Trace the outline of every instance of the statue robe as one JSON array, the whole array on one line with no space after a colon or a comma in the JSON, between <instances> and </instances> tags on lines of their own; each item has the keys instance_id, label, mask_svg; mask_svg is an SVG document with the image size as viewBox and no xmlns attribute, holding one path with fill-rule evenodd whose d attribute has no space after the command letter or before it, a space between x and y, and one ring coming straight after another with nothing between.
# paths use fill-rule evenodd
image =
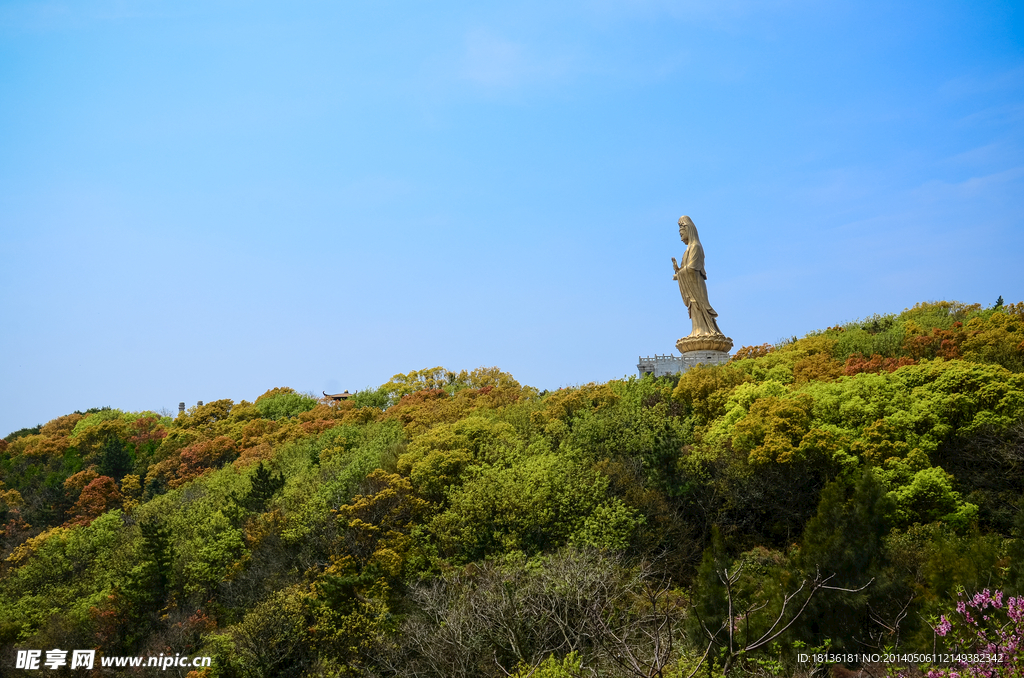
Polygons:
<instances>
[{"instance_id":1,"label":"statue robe","mask_svg":"<svg viewBox=\"0 0 1024 678\"><path fill-rule=\"evenodd\" d=\"M688 309L692 324L691 337L700 336L723 336L716 321L718 314L710 305L705 281L707 277L704 268L704 251L698 239L692 238L684 254L682 263L676 276L682 298Z\"/></svg>"}]
</instances>

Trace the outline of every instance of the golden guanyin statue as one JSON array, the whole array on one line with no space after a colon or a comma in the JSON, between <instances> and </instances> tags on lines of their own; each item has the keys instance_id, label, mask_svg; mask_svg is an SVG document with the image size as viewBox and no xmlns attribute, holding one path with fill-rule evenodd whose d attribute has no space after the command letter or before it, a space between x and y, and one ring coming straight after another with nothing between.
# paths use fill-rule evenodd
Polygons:
<instances>
[{"instance_id":1,"label":"golden guanyin statue","mask_svg":"<svg viewBox=\"0 0 1024 678\"><path fill-rule=\"evenodd\" d=\"M687 247L680 266L673 256L672 260L674 271L673 279L677 281L682 298L687 307L692 324L692 332L686 337L679 339L676 345L679 351L683 353L691 351L729 351L733 344L732 340L723 334L717 324L718 314L709 302L706 283L707 276L704 261L704 253L694 222L687 216L681 216L678 222L680 238Z\"/></svg>"}]
</instances>

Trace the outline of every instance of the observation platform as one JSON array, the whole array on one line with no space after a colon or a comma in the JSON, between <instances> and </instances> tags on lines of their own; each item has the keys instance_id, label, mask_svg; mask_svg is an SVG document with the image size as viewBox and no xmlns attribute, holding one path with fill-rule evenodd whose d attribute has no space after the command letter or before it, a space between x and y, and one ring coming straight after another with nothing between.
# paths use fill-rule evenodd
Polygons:
<instances>
[{"instance_id":1,"label":"observation platform","mask_svg":"<svg viewBox=\"0 0 1024 678\"><path fill-rule=\"evenodd\" d=\"M679 356L671 354L639 357L637 368L641 377L646 374L651 374L656 377L669 376L687 371L699 364L714 365L727 363L731 356L727 351L701 350L703 351L688 351Z\"/></svg>"}]
</instances>

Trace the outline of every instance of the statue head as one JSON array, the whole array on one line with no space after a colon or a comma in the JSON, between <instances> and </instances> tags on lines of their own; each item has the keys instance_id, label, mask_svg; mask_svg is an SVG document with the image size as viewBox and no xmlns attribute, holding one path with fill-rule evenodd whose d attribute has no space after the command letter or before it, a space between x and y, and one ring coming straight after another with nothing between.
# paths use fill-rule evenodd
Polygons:
<instances>
[{"instance_id":1,"label":"statue head","mask_svg":"<svg viewBox=\"0 0 1024 678\"><path fill-rule=\"evenodd\" d=\"M698 240L696 228L689 216L684 215L680 217L678 221L680 237L685 244L689 245L691 241Z\"/></svg>"}]
</instances>

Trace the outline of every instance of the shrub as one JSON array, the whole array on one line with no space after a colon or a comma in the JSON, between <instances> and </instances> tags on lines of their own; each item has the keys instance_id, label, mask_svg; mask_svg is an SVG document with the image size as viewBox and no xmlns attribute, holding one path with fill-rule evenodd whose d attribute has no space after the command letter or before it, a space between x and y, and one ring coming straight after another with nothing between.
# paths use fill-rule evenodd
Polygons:
<instances>
[{"instance_id":1,"label":"shrub","mask_svg":"<svg viewBox=\"0 0 1024 678\"><path fill-rule=\"evenodd\" d=\"M1024 665L1024 597L1010 597L1005 600L1002 592L986 589L971 596L960 590L955 613L943 614L933 628L936 636L945 639L947 651L957 658L953 666L936 668L928 672L928 678L957 678L965 675L989 678L1020 676Z\"/></svg>"},{"instance_id":2,"label":"shrub","mask_svg":"<svg viewBox=\"0 0 1024 678\"><path fill-rule=\"evenodd\" d=\"M295 416L312 409L317 405L318 401L315 397L290 391L278 393L270 397L257 399L255 404L262 417L269 419L278 420Z\"/></svg>"}]
</instances>

